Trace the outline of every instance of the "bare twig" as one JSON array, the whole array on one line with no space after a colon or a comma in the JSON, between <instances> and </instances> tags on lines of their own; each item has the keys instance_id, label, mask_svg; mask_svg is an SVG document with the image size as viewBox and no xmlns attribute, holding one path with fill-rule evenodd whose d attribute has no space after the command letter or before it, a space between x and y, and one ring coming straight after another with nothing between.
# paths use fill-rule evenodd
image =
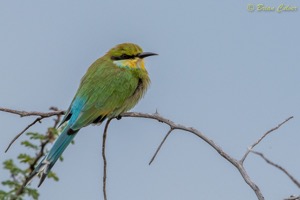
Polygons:
<instances>
[{"instance_id":1,"label":"bare twig","mask_svg":"<svg viewBox=\"0 0 300 200\"><path fill-rule=\"evenodd\" d=\"M251 152L255 154L260 156L262 158L269 164L275 167L280 170L284 173L291 179L293 183L297 185L298 188L300 188L300 182L297 181L296 178L293 177L286 169L279 165L273 162L267 158L265 157L263 153L251 150Z\"/></svg>"},{"instance_id":2,"label":"bare twig","mask_svg":"<svg viewBox=\"0 0 300 200\"><path fill-rule=\"evenodd\" d=\"M5 153L6 153L14 142L26 131L32 126L38 122L42 123L41 122L40 120L43 118L39 117L37 118L31 123L26 127L18 134L17 134L9 144L5 151Z\"/></svg>"},{"instance_id":3,"label":"bare twig","mask_svg":"<svg viewBox=\"0 0 300 200\"><path fill-rule=\"evenodd\" d=\"M21 111L5 108L0 107L0 111L14 114L21 116L19 117L32 116L39 116L43 118L46 118L59 115L63 115L65 112L66 111L56 110L58 111L48 112L42 112L30 111L32 112L25 111ZM49 109L53 108L55 107L52 107Z\"/></svg>"},{"instance_id":4,"label":"bare twig","mask_svg":"<svg viewBox=\"0 0 300 200\"><path fill-rule=\"evenodd\" d=\"M104 200L107 200L106 187L107 170L107 162L105 153L106 145L106 140L108 127L110 123L113 118L109 118L111 119L108 119L105 125L104 131L103 133L102 146L102 150L103 166L103 192Z\"/></svg>"},{"instance_id":5,"label":"bare twig","mask_svg":"<svg viewBox=\"0 0 300 200\"><path fill-rule=\"evenodd\" d=\"M38 112L32 111L34 112L20 111L11 109L3 108L0 107L0 111L6 112L19 115L20 117L31 116L40 116L37 118L30 124L26 127L18 134L17 134L9 144L5 151L5 153L6 153L14 142L26 131L31 127L37 123L38 122L42 123L41 122L42 119L47 118L54 116L60 116L64 114L64 111L61 111L54 107L50 107L50 110L55 110L52 112ZM60 121L60 118L59 119ZM56 125L57 127L57 124Z\"/></svg>"},{"instance_id":6,"label":"bare twig","mask_svg":"<svg viewBox=\"0 0 300 200\"><path fill-rule=\"evenodd\" d=\"M154 160L156 157L156 156L164 143L165 142L167 138L174 129L171 127L170 129L160 144L157 149L155 153L151 159L149 163L150 166L151 164Z\"/></svg>"},{"instance_id":7,"label":"bare twig","mask_svg":"<svg viewBox=\"0 0 300 200\"><path fill-rule=\"evenodd\" d=\"M269 130L260 138L254 143L250 146L240 161L242 164L252 149L258 144L269 134L274 131L278 129L283 125L293 118L293 116L292 116L288 118L279 124L275 127Z\"/></svg>"},{"instance_id":8,"label":"bare twig","mask_svg":"<svg viewBox=\"0 0 300 200\"><path fill-rule=\"evenodd\" d=\"M283 199L286 200L300 200L300 196L296 196L292 195L290 197Z\"/></svg>"}]
</instances>

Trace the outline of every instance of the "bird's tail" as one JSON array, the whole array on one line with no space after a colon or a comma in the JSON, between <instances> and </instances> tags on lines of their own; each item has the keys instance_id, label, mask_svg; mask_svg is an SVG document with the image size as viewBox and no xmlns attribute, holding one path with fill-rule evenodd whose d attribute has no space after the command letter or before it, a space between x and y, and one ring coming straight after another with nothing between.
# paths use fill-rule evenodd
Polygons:
<instances>
[{"instance_id":1,"label":"bird's tail","mask_svg":"<svg viewBox=\"0 0 300 200\"><path fill-rule=\"evenodd\" d=\"M42 184L45 179L47 175L50 171L51 169L62 154L63 152L73 139L79 130L73 131L71 130L69 125L67 124L64 128L47 155L43 158L37 166L28 177L28 181L26 185L28 185L36 175L40 177L40 181L38 187Z\"/></svg>"}]
</instances>

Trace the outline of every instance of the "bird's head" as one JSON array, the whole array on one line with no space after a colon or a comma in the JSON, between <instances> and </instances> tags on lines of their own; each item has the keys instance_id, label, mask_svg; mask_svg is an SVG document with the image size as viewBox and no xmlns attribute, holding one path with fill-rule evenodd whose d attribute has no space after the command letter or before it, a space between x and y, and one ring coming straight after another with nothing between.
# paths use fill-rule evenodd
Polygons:
<instances>
[{"instance_id":1,"label":"bird's head","mask_svg":"<svg viewBox=\"0 0 300 200\"><path fill-rule=\"evenodd\" d=\"M142 48L135 44L131 43L124 43L116 46L109 51L107 52L106 56L117 66L122 68L135 69L145 69L144 62L143 58L150 56L157 55L159 54L148 52L143 52Z\"/></svg>"}]
</instances>

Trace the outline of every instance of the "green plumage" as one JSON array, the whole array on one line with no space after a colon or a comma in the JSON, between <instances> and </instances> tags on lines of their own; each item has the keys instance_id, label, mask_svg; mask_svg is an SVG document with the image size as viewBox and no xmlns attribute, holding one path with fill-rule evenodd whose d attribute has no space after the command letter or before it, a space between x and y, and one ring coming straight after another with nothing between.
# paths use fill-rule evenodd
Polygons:
<instances>
[{"instance_id":1,"label":"green plumage","mask_svg":"<svg viewBox=\"0 0 300 200\"><path fill-rule=\"evenodd\" d=\"M143 96L148 88L150 81L148 74L144 66L144 62L143 58L158 54L143 52L139 46L131 43L125 43L116 46L109 51L102 57L95 61L86 72L81 81L80 85L74 98L62 121L66 125L61 134L55 142L48 155L44 158L30 175L30 179L39 174L41 174L40 186L57 160L80 129L93 123L100 123L107 118L116 117L134 107Z\"/></svg>"},{"instance_id":2,"label":"green plumage","mask_svg":"<svg viewBox=\"0 0 300 200\"><path fill-rule=\"evenodd\" d=\"M71 127L76 130L88 125L94 121L97 117L101 116L114 117L132 108L138 101L142 97L148 86L149 82L147 71L138 69L131 69L118 67L110 61L105 59L99 59L91 66L86 74L83 78L75 98L81 98L85 100L85 104L81 111L75 126Z\"/></svg>"}]
</instances>

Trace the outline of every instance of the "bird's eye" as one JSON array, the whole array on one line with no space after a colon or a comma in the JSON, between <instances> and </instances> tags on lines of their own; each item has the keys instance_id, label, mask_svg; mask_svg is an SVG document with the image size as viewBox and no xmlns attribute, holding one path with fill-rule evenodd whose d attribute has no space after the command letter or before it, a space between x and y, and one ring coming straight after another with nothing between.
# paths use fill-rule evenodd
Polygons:
<instances>
[{"instance_id":1,"label":"bird's eye","mask_svg":"<svg viewBox=\"0 0 300 200\"><path fill-rule=\"evenodd\" d=\"M131 57L129 55L123 54L121 56L122 59L129 59Z\"/></svg>"},{"instance_id":2,"label":"bird's eye","mask_svg":"<svg viewBox=\"0 0 300 200\"><path fill-rule=\"evenodd\" d=\"M114 60L121 60L132 59L136 56L132 55L123 54L120 56L112 56L111 59Z\"/></svg>"}]
</instances>

